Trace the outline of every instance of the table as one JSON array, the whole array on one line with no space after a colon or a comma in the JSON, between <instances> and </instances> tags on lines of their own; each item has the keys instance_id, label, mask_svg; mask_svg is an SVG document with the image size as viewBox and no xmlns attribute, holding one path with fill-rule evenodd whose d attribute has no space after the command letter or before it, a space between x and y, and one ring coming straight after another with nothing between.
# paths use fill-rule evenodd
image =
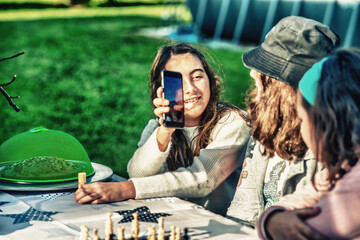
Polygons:
<instances>
[{"instance_id":1,"label":"table","mask_svg":"<svg viewBox=\"0 0 360 240\"><path fill-rule=\"evenodd\" d=\"M139 214L140 231L139 235L142 239L146 239L148 226L157 226L157 219L163 215L166 233L169 233L172 225L183 229L188 227L188 234L191 240L200 239L258 239L255 230L237 223L231 220L206 210L200 206L184 200L173 197L138 200L127 200L127 201L96 205L76 203L73 196L75 189L71 190L34 192L0 191L0 240L53 239L69 240L80 239L80 226L85 225L89 228L89 240L93 237L92 229L97 228L101 239L105 238L105 223L111 211L115 234L119 226L125 227L125 238L130 238L132 213L138 210ZM127 180L114 174L110 181L122 181Z\"/></svg>"}]
</instances>

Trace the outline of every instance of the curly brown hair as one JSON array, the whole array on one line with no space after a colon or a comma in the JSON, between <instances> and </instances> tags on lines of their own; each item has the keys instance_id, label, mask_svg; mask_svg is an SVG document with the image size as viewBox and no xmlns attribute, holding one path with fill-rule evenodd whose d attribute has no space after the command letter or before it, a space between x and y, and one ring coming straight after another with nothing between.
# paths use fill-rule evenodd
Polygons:
<instances>
[{"instance_id":1,"label":"curly brown hair","mask_svg":"<svg viewBox=\"0 0 360 240\"><path fill-rule=\"evenodd\" d=\"M273 157L275 153L280 157L287 160L291 160L295 157L303 157L307 149L307 148L300 134L300 125L301 121L297 115L296 108L296 89L287 84L260 73L260 80L262 81L263 89L262 93L258 96L258 91L256 87L250 92L246 98L246 102L248 111L248 115L246 119L247 123L251 127L254 139L260 142L264 147L263 155L269 155L269 157Z\"/></svg>"},{"instance_id":2,"label":"curly brown hair","mask_svg":"<svg viewBox=\"0 0 360 240\"><path fill-rule=\"evenodd\" d=\"M156 91L161 85L161 72L172 55L191 53L200 60L209 79L210 85L210 99L208 104L202 115L199 123L197 127L199 134L192 140L196 139L194 151L190 147L192 143L187 141L183 132L181 129L176 129L172 135L171 141L172 145L167 161L168 167L170 171L176 170L180 167L187 167L193 164L193 156L198 156L201 149L205 148L210 143L210 135L213 129L222 116L229 110L234 110L241 114L242 114L236 107L225 103L219 103L220 87L220 79L211 68L203 54L196 48L186 43L178 43L171 45L166 45L159 49L153 63L151 70L148 84L151 90L151 100L157 97L156 95Z\"/></svg>"}]
</instances>

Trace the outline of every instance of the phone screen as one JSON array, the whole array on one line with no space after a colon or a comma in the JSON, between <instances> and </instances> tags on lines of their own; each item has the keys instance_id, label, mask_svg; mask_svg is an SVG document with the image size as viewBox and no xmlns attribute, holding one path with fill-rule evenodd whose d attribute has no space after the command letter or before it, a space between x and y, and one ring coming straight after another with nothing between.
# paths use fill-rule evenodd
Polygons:
<instances>
[{"instance_id":1,"label":"phone screen","mask_svg":"<svg viewBox=\"0 0 360 240\"><path fill-rule=\"evenodd\" d=\"M162 86L164 90L163 94L165 99L169 100L170 104L170 111L164 115L164 125L167 127L179 128L183 128L185 120L184 117L184 101L183 94L182 77L181 73L166 70L162 70Z\"/></svg>"}]
</instances>

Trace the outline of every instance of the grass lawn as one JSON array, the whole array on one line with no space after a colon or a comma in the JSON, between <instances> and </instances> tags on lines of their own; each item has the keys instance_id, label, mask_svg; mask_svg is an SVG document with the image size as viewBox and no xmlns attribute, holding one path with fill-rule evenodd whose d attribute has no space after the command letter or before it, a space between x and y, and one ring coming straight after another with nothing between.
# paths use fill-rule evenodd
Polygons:
<instances>
[{"instance_id":1,"label":"grass lawn","mask_svg":"<svg viewBox=\"0 0 360 240\"><path fill-rule=\"evenodd\" d=\"M1 142L16 134L41 126L66 132L77 138L84 146L93 162L101 163L110 167L119 175L127 177L126 166L136 148L141 133L150 118L154 117L147 86L147 81L152 61L158 48L169 41L140 36L135 33L141 28L161 26L165 22L155 14L140 14L132 8L128 8L129 13L122 9L114 8L110 11L119 11L106 17L98 13L106 10L97 8L88 10L89 15L68 15L73 9L62 9L64 15L55 17L28 17L24 12L37 12L28 10L0 11L0 58L8 57L25 50L25 55L0 63L0 83L9 82L15 73L18 79L11 85L5 88L10 95L21 95L20 99L14 100L22 110L17 113L9 107L4 97L0 96L2 126L0 130ZM224 77L225 89L224 99L241 107L249 82L249 71L244 68L241 61L241 52L221 49L208 49L209 54L217 61L212 65ZM42 11L50 16L52 9ZM18 11L22 12L20 21Z\"/></svg>"}]
</instances>

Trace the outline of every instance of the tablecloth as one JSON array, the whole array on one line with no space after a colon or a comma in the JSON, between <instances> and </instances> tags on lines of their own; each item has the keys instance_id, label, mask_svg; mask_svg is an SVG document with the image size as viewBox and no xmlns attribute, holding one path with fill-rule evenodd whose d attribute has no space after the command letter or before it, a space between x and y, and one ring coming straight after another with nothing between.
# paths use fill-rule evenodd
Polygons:
<instances>
[{"instance_id":1,"label":"tablecloth","mask_svg":"<svg viewBox=\"0 0 360 240\"><path fill-rule=\"evenodd\" d=\"M92 239L92 230L97 227L100 238L105 238L105 222L108 217L108 213L112 213L112 218L115 234L120 226L125 227L125 237L129 238L131 233L131 222L133 218L132 213L138 212L140 229L139 237L146 239L147 231L149 226L153 226L157 227L159 217L163 215L166 234L169 233L172 225L182 229L187 228L189 238L193 240L198 239L257 239L257 235L253 229L239 224L231 220L206 210L200 206L190 202L173 197L165 198L157 198L142 200L129 200L121 202L94 205L88 204L79 204L74 201L74 190L69 190L65 191L45 192L0 192L0 240L52 239L67 240L79 239L80 235L80 226L85 225L89 228L89 239Z\"/></svg>"}]
</instances>

